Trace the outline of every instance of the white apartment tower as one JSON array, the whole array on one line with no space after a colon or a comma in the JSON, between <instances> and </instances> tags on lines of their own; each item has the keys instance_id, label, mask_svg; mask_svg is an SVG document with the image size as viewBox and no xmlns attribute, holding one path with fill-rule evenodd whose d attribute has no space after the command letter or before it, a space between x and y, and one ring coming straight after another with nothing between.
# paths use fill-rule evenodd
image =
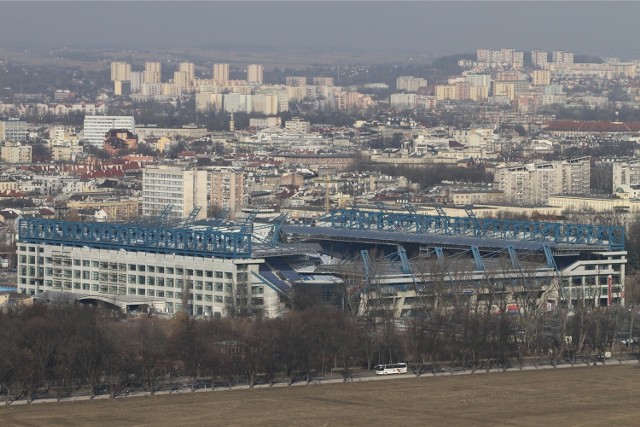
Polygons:
<instances>
[{"instance_id":1,"label":"white apartment tower","mask_svg":"<svg viewBox=\"0 0 640 427\"><path fill-rule=\"evenodd\" d=\"M87 115L84 119L84 123L83 140L101 149L105 138L105 134L112 129L126 129L135 135L135 121L134 116L105 116Z\"/></svg>"},{"instance_id":2,"label":"white apartment tower","mask_svg":"<svg viewBox=\"0 0 640 427\"><path fill-rule=\"evenodd\" d=\"M534 164L525 164L514 166L504 166L496 168L494 179L496 188L505 192L505 197L508 202L525 205L544 205L548 203L549 196L560 194L573 194L586 195L590 194L590 159L585 157L568 160Z\"/></svg>"},{"instance_id":3,"label":"white apartment tower","mask_svg":"<svg viewBox=\"0 0 640 427\"><path fill-rule=\"evenodd\" d=\"M534 50L532 51L531 52L531 61L533 66L535 67L542 68L546 68L548 64L548 55L547 51L539 50Z\"/></svg>"},{"instance_id":4,"label":"white apartment tower","mask_svg":"<svg viewBox=\"0 0 640 427\"><path fill-rule=\"evenodd\" d=\"M553 62L557 67L561 67L572 66L574 62L574 55L572 52L562 51L553 51L552 58Z\"/></svg>"},{"instance_id":5,"label":"white apartment tower","mask_svg":"<svg viewBox=\"0 0 640 427\"><path fill-rule=\"evenodd\" d=\"M172 210L169 216L172 219L186 219L196 206L201 207L196 219L205 219L207 212L207 171L202 171L182 165L147 165L143 171L143 188L142 215L148 217L158 216L163 212L167 205L172 205Z\"/></svg>"},{"instance_id":6,"label":"white apartment tower","mask_svg":"<svg viewBox=\"0 0 640 427\"><path fill-rule=\"evenodd\" d=\"M221 209L229 212L229 217L233 219L243 206L244 202L244 183L242 170L229 167L220 167L209 170L210 182L210 206L215 209Z\"/></svg>"},{"instance_id":7,"label":"white apartment tower","mask_svg":"<svg viewBox=\"0 0 640 427\"><path fill-rule=\"evenodd\" d=\"M128 81L132 78L130 77L131 71L131 65L125 62L111 62L111 81Z\"/></svg>"},{"instance_id":8,"label":"white apartment tower","mask_svg":"<svg viewBox=\"0 0 640 427\"><path fill-rule=\"evenodd\" d=\"M145 68L143 74L143 79L144 83L151 84L157 84L161 83L161 62L145 62Z\"/></svg>"},{"instance_id":9,"label":"white apartment tower","mask_svg":"<svg viewBox=\"0 0 640 427\"><path fill-rule=\"evenodd\" d=\"M226 84L229 80L229 63L214 63L213 66L213 80L217 83L221 83Z\"/></svg>"},{"instance_id":10,"label":"white apartment tower","mask_svg":"<svg viewBox=\"0 0 640 427\"><path fill-rule=\"evenodd\" d=\"M264 69L262 65L258 64L249 64L247 67L247 82L252 83L263 83L263 75Z\"/></svg>"}]
</instances>

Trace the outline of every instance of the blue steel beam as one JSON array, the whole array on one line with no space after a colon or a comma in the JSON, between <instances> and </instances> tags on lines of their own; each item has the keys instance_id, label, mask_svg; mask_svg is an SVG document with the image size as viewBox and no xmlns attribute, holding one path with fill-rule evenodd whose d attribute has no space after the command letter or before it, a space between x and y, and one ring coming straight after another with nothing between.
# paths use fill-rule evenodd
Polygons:
<instances>
[{"instance_id":1,"label":"blue steel beam","mask_svg":"<svg viewBox=\"0 0 640 427\"><path fill-rule=\"evenodd\" d=\"M415 213L367 211L352 209L334 209L327 215L318 220L316 224L327 223L333 228L343 228L363 230L394 231L421 234L435 234L459 236L479 236L498 239L510 239L530 241L545 241L568 244L593 245L608 246L610 250L624 250L624 226L604 226L600 225L553 223L513 220L492 219L469 217L454 217L414 214Z\"/></svg>"},{"instance_id":2,"label":"blue steel beam","mask_svg":"<svg viewBox=\"0 0 640 427\"><path fill-rule=\"evenodd\" d=\"M370 258L367 250L361 250L361 255L363 262L364 265L365 281L368 287L368 283L370 275L370 267L371 269L370 262Z\"/></svg>"},{"instance_id":3,"label":"blue steel beam","mask_svg":"<svg viewBox=\"0 0 640 427\"><path fill-rule=\"evenodd\" d=\"M509 255L512 265L514 269L521 269L521 265L518 258L516 251L514 247L510 245L510 246L507 247Z\"/></svg>"},{"instance_id":4,"label":"blue steel beam","mask_svg":"<svg viewBox=\"0 0 640 427\"><path fill-rule=\"evenodd\" d=\"M556 272L558 269L554 258L551 250L549 246L545 244L543 247L544 254L549 268L553 268Z\"/></svg>"},{"instance_id":5,"label":"blue steel beam","mask_svg":"<svg viewBox=\"0 0 640 427\"><path fill-rule=\"evenodd\" d=\"M400 245L398 245L398 255L400 259L402 266L402 270L404 274L412 274L411 268L407 256L405 249Z\"/></svg>"},{"instance_id":6,"label":"blue steel beam","mask_svg":"<svg viewBox=\"0 0 640 427\"><path fill-rule=\"evenodd\" d=\"M471 246L471 251L473 255L476 269L476 271L485 271L485 268L483 260L478 247L476 246Z\"/></svg>"},{"instance_id":7,"label":"blue steel beam","mask_svg":"<svg viewBox=\"0 0 640 427\"><path fill-rule=\"evenodd\" d=\"M183 229L158 226L141 227L136 225L105 223L84 223L30 218L19 220L19 241L27 243L63 245L80 247L84 246L101 249L141 251L176 254L190 256L233 258L250 257L252 252L251 235L247 233L227 232L209 228L205 229Z\"/></svg>"}]
</instances>

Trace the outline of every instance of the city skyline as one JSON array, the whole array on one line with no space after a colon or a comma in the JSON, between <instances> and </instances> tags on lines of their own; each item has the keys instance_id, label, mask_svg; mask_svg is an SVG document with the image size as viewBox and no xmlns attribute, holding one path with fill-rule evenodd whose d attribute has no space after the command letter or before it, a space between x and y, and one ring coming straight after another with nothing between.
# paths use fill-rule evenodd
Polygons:
<instances>
[{"instance_id":1,"label":"city skyline","mask_svg":"<svg viewBox=\"0 0 640 427\"><path fill-rule=\"evenodd\" d=\"M630 58L640 54L633 37L634 19L640 11L640 3L626 2L384 2L224 2L11 2L3 3L3 12L0 18L0 38L6 47L17 46L106 48L180 47L184 46L205 47L210 46L252 50L371 51L385 52L396 51L434 55L474 52L477 47L494 48L507 45L518 50L566 50L595 55L610 55ZM54 24L66 21L69 25Z\"/></svg>"}]
</instances>

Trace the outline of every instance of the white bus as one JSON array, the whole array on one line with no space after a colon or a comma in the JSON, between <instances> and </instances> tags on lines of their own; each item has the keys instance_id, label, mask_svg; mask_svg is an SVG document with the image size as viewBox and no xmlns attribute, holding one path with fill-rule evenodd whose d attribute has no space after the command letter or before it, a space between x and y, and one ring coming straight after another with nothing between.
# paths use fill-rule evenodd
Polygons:
<instances>
[{"instance_id":1,"label":"white bus","mask_svg":"<svg viewBox=\"0 0 640 427\"><path fill-rule=\"evenodd\" d=\"M399 374L403 374L407 372L407 363L397 363L395 364L380 364L375 366L375 370L377 375Z\"/></svg>"}]
</instances>

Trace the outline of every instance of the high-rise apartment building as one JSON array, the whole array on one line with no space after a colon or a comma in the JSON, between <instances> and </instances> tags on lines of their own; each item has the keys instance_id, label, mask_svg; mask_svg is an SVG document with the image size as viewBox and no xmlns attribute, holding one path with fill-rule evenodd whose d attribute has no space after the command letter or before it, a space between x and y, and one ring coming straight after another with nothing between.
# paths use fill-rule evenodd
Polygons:
<instances>
[{"instance_id":1,"label":"high-rise apartment building","mask_svg":"<svg viewBox=\"0 0 640 427\"><path fill-rule=\"evenodd\" d=\"M131 92L133 93L137 93L141 91L142 86L144 82L143 79L143 74L145 73L138 71L132 71L130 74L131 88Z\"/></svg>"},{"instance_id":2,"label":"high-rise apartment building","mask_svg":"<svg viewBox=\"0 0 640 427\"><path fill-rule=\"evenodd\" d=\"M515 68L522 68L524 64L524 53L520 51L516 51L513 49L504 49L499 50L477 49L477 62L483 64L491 64L506 65Z\"/></svg>"},{"instance_id":3,"label":"high-rise apartment building","mask_svg":"<svg viewBox=\"0 0 640 427\"><path fill-rule=\"evenodd\" d=\"M585 157L568 160L534 164L535 163L512 166L497 167L494 177L495 186L500 190L504 191L507 201L518 204L529 205L543 205L548 203L549 196L559 194L575 194L586 195L590 194L590 159Z\"/></svg>"},{"instance_id":4,"label":"high-rise apartment building","mask_svg":"<svg viewBox=\"0 0 640 427\"><path fill-rule=\"evenodd\" d=\"M397 90L402 90L413 93L417 92L420 87L427 87L427 80L422 78L418 78L410 76L401 76L396 79L396 86Z\"/></svg>"},{"instance_id":5,"label":"high-rise apartment building","mask_svg":"<svg viewBox=\"0 0 640 427\"><path fill-rule=\"evenodd\" d=\"M491 74L469 74L465 76L466 81L470 83L472 86L479 87L490 87L491 83Z\"/></svg>"},{"instance_id":6,"label":"high-rise apartment building","mask_svg":"<svg viewBox=\"0 0 640 427\"><path fill-rule=\"evenodd\" d=\"M218 83L226 84L229 80L229 64L225 63L214 63L213 66L213 80Z\"/></svg>"},{"instance_id":7,"label":"high-rise apartment building","mask_svg":"<svg viewBox=\"0 0 640 427\"><path fill-rule=\"evenodd\" d=\"M143 183L142 216L151 217L160 215L168 205L173 206L168 218L175 219L186 219L196 206L201 207L196 219L204 219L207 215L207 171L180 165L147 165L143 171Z\"/></svg>"},{"instance_id":8,"label":"high-rise apartment building","mask_svg":"<svg viewBox=\"0 0 640 427\"><path fill-rule=\"evenodd\" d=\"M184 91L192 91L195 83L195 67L194 63L190 62L180 62L178 71L174 74L174 83L178 84L182 89ZM180 73L178 79L175 78L177 73Z\"/></svg>"},{"instance_id":9,"label":"high-rise apartment building","mask_svg":"<svg viewBox=\"0 0 640 427\"><path fill-rule=\"evenodd\" d=\"M297 87L301 87L306 86L307 82L307 77L302 77L292 76L290 77L286 77L286 86Z\"/></svg>"},{"instance_id":10,"label":"high-rise apartment building","mask_svg":"<svg viewBox=\"0 0 640 427\"><path fill-rule=\"evenodd\" d=\"M314 77L313 80L313 85L319 86L323 86L332 87L334 84L334 79L331 77Z\"/></svg>"},{"instance_id":11,"label":"high-rise apartment building","mask_svg":"<svg viewBox=\"0 0 640 427\"><path fill-rule=\"evenodd\" d=\"M263 75L264 69L262 65L258 64L249 64L247 67L247 82L252 83L263 83Z\"/></svg>"},{"instance_id":12,"label":"high-rise apartment building","mask_svg":"<svg viewBox=\"0 0 640 427\"><path fill-rule=\"evenodd\" d=\"M130 81L131 65L125 62L111 62L111 81Z\"/></svg>"},{"instance_id":13,"label":"high-rise apartment building","mask_svg":"<svg viewBox=\"0 0 640 427\"><path fill-rule=\"evenodd\" d=\"M153 84L157 84L161 83L161 62L145 62L145 68L143 73L143 77L144 83Z\"/></svg>"},{"instance_id":14,"label":"high-rise apartment building","mask_svg":"<svg viewBox=\"0 0 640 427\"><path fill-rule=\"evenodd\" d=\"M542 68L546 68L548 64L548 53L547 51L539 50L534 50L532 51L531 52L531 61L533 66L535 67Z\"/></svg>"},{"instance_id":15,"label":"high-rise apartment building","mask_svg":"<svg viewBox=\"0 0 640 427\"><path fill-rule=\"evenodd\" d=\"M101 148L104 142L106 133L113 129L126 129L135 135L135 121L133 116L106 116L86 115L84 121L83 140L94 146Z\"/></svg>"},{"instance_id":16,"label":"high-rise apartment building","mask_svg":"<svg viewBox=\"0 0 640 427\"><path fill-rule=\"evenodd\" d=\"M574 55L572 52L562 51L554 51L552 54L552 58L553 62L556 67L561 67L572 66L574 62Z\"/></svg>"},{"instance_id":17,"label":"high-rise apartment building","mask_svg":"<svg viewBox=\"0 0 640 427\"><path fill-rule=\"evenodd\" d=\"M210 198L209 196L210 206L214 209L219 209L228 211L230 218L234 219L244 204L244 177L241 169L226 167L213 168L208 170L210 181Z\"/></svg>"},{"instance_id":18,"label":"high-rise apartment building","mask_svg":"<svg viewBox=\"0 0 640 427\"><path fill-rule=\"evenodd\" d=\"M532 75L532 84L535 86L547 86L551 84L551 72L548 70L534 70L531 75Z\"/></svg>"}]
</instances>

